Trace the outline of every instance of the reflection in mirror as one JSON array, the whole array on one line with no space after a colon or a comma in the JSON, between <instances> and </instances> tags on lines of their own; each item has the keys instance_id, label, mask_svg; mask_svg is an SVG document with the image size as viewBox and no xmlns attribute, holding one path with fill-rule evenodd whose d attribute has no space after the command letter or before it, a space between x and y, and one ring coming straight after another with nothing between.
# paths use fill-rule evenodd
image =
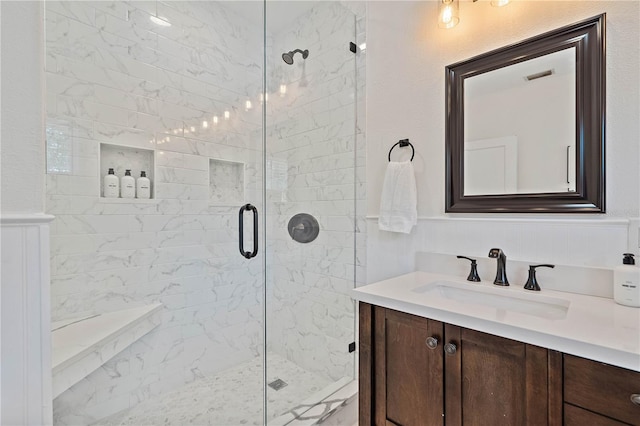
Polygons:
<instances>
[{"instance_id":1,"label":"reflection in mirror","mask_svg":"<svg viewBox=\"0 0 640 426\"><path fill-rule=\"evenodd\" d=\"M576 47L572 47L467 78L464 83L464 195L476 195L575 192L575 152L576 136L575 132L576 94Z\"/></svg>"}]
</instances>

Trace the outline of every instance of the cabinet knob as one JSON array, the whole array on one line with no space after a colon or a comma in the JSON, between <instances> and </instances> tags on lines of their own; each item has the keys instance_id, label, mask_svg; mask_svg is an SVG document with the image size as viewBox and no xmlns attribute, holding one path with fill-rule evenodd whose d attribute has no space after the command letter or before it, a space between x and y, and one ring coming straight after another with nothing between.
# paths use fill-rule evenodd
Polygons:
<instances>
[{"instance_id":1,"label":"cabinet knob","mask_svg":"<svg viewBox=\"0 0 640 426\"><path fill-rule=\"evenodd\" d=\"M632 394L630 397L631 402L636 405L640 406L640 394Z\"/></svg>"},{"instance_id":2,"label":"cabinet knob","mask_svg":"<svg viewBox=\"0 0 640 426\"><path fill-rule=\"evenodd\" d=\"M436 349L438 345L439 342L437 338L432 336L431 336L426 339L426 346L430 349Z\"/></svg>"},{"instance_id":3,"label":"cabinet knob","mask_svg":"<svg viewBox=\"0 0 640 426\"><path fill-rule=\"evenodd\" d=\"M448 343L444 346L444 350L447 355L453 355L455 354L457 350L457 346L453 343Z\"/></svg>"}]
</instances>

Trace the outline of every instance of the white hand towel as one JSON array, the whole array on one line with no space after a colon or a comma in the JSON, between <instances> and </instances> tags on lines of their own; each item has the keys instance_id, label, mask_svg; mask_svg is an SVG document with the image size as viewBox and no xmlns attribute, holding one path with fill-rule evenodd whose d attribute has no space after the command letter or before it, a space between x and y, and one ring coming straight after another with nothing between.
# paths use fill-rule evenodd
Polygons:
<instances>
[{"instance_id":1,"label":"white hand towel","mask_svg":"<svg viewBox=\"0 0 640 426\"><path fill-rule=\"evenodd\" d=\"M413 166L411 161L403 162L389 162L386 171L382 190L379 217L379 229L393 232L410 233L413 226L417 224L417 194L415 178Z\"/></svg>"}]
</instances>

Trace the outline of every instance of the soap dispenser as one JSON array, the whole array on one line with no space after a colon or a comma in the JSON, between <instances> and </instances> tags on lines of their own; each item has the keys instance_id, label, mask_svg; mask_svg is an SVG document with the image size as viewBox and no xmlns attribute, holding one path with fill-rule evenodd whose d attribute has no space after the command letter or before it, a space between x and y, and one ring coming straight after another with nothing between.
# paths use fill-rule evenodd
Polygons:
<instances>
[{"instance_id":1,"label":"soap dispenser","mask_svg":"<svg viewBox=\"0 0 640 426\"><path fill-rule=\"evenodd\" d=\"M109 168L108 173L103 179L103 196L106 198L119 198L119 188L120 190L119 180L115 173L113 168Z\"/></svg>"},{"instance_id":2,"label":"soap dispenser","mask_svg":"<svg viewBox=\"0 0 640 426\"><path fill-rule=\"evenodd\" d=\"M623 305L634 307L640 307L640 268L635 263L634 255L630 253L623 253L623 264L618 266L614 270L614 299L616 303Z\"/></svg>"},{"instance_id":3,"label":"soap dispenser","mask_svg":"<svg viewBox=\"0 0 640 426\"><path fill-rule=\"evenodd\" d=\"M125 174L126 175L121 178L121 197L130 199L135 197L135 179L131 175L131 170L126 169Z\"/></svg>"}]
</instances>

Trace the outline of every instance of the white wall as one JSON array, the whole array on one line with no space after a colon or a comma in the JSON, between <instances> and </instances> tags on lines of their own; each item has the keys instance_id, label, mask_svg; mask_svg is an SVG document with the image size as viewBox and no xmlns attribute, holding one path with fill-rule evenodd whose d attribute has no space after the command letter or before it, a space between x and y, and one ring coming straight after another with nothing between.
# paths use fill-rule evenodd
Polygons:
<instances>
[{"instance_id":1,"label":"white wall","mask_svg":"<svg viewBox=\"0 0 640 426\"><path fill-rule=\"evenodd\" d=\"M490 7L489 2L460 2L460 24L453 29L444 30L437 28L437 2L402 1L368 3L367 47L367 213L370 217L367 223L367 278L369 282L413 270L415 251L436 251L485 257L491 247L502 247L509 257L522 260L608 266L618 263L622 252L628 249L626 219L639 216L640 153L638 143L639 138L640 92L638 81L640 52L638 48L640 3L623 1L515 1L503 8ZM606 176L607 214L601 215L445 215L444 127L445 123L445 66L514 42L603 13L607 13L607 57ZM414 163L418 185L418 212L421 219L413 235L407 236L377 231L377 218L380 193L389 147L400 138L410 138L416 149Z\"/></svg>"},{"instance_id":2,"label":"white wall","mask_svg":"<svg viewBox=\"0 0 640 426\"><path fill-rule=\"evenodd\" d=\"M637 217L639 206L639 137L640 91L637 78L639 66L638 31L639 2L634 1L515 1L502 8L491 7L488 2L460 1L460 23L451 30L438 29L436 21L437 3L429 1L369 2L367 54L368 83L367 88L367 173L368 215L374 215L378 213L380 192L388 148L400 138L409 137L416 148L415 164L418 183L418 212L420 216L441 216L444 211L444 186L445 66L487 51L606 12L607 16L607 113L606 119L607 217Z\"/></svg>"},{"instance_id":3,"label":"white wall","mask_svg":"<svg viewBox=\"0 0 640 426\"><path fill-rule=\"evenodd\" d=\"M43 17L42 2L28 1L3 1L1 5L2 9L1 39L2 59L2 92L1 167L1 213L35 213L44 211L44 108L43 102L44 82L42 76L44 65L43 27L42 22Z\"/></svg>"}]
</instances>

